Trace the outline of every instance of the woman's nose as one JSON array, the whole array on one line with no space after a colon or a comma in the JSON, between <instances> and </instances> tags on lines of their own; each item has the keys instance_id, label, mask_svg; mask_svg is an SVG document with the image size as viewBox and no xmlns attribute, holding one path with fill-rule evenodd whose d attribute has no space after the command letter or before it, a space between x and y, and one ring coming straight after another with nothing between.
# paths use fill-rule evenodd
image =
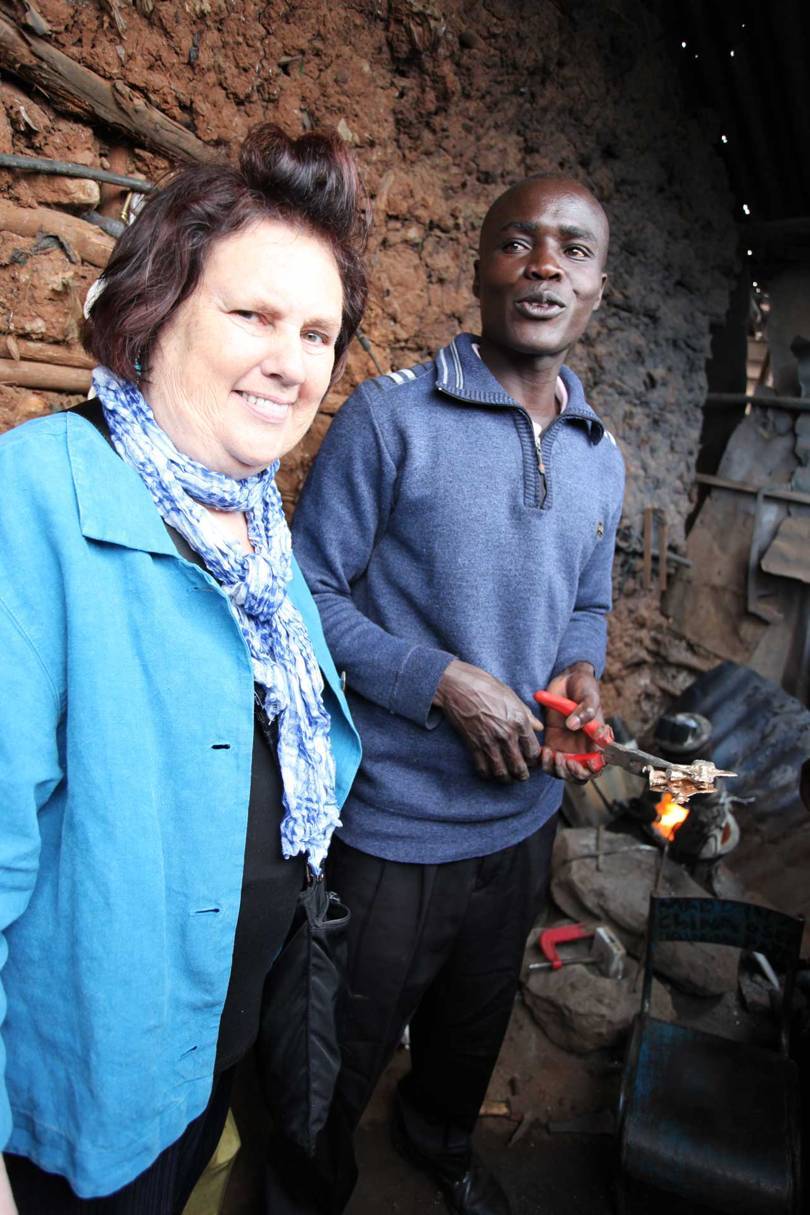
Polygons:
<instances>
[{"instance_id":1,"label":"woman's nose","mask_svg":"<svg viewBox=\"0 0 810 1215\"><path fill-rule=\"evenodd\" d=\"M280 380L283 384L292 386L302 384L306 377L303 347L298 327L287 329L279 325L268 337L267 347L261 362L260 367L263 375Z\"/></svg>"}]
</instances>

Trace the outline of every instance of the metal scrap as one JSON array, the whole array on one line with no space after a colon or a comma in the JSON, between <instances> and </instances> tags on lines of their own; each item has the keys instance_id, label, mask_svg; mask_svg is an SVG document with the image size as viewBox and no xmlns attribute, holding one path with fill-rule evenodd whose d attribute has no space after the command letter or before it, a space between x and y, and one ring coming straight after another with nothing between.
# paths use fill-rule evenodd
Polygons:
<instances>
[{"instance_id":1,"label":"metal scrap","mask_svg":"<svg viewBox=\"0 0 810 1215\"><path fill-rule=\"evenodd\" d=\"M698 760L688 765L673 764L663 769L650 767L645 770L650 789L655 792L669 792L680 804L685 804L693 795L714 792L718 777L736 777L736 772L718 769L711 761Z\"/></svg>"}]
</instances>

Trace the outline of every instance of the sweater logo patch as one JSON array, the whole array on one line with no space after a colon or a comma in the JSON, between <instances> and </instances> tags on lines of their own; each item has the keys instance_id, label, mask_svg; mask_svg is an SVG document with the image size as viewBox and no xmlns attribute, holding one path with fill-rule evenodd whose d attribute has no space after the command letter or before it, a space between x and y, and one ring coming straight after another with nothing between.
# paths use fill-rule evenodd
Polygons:
<instances>
[{"instance_id":1,"label":"sweater logo patch","mask_svg":"<svg viewBox=\"0 0 810 1215\"><path fill-rule=\"evenodd\" d=\"M602 539L605 533L605 527L604 522L599 520L596 525L596 535L597 539Z\"/></svg>"}]
</instances>

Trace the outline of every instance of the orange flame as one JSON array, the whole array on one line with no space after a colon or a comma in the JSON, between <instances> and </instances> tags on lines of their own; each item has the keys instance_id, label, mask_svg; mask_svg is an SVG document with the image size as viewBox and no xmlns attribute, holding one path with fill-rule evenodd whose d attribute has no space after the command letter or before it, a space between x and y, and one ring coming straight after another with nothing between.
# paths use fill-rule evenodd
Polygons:
<instances>
[{"instance_id":1,"label":"orange flame","mask_svg":"<svg viewBox=\"0 0 810 1215\"><path fill-rule=\"evenodd\" d=\"M653 824L655 830L667 840L672 841L678 830L689 814L689 809L678 802L670 792L665 792L656 807L658 818Z\"/></svg>"}]
</instances>

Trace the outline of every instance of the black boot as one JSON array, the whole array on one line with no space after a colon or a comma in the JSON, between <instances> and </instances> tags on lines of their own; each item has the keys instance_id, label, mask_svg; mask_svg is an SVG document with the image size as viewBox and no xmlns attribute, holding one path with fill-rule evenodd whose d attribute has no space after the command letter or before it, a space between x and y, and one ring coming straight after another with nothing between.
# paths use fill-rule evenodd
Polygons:
<instances>
[{"instance_id":1,"label":"black boot","mask_svg":"<svg viewBox=\"0 0 810 1215\"><path fill-rule=\"evenodd\" d=\"M408 1130L406 1112L400 1095L396 1096L391 1127L392 1142L398 1153L415 1166L425 1172L439 1187L450 1211L455 1215L511 1215L511 1207L507 1197L496 1177L472 1151L431 1153L415 1142Z\"/></svg>"}]
</instances>

